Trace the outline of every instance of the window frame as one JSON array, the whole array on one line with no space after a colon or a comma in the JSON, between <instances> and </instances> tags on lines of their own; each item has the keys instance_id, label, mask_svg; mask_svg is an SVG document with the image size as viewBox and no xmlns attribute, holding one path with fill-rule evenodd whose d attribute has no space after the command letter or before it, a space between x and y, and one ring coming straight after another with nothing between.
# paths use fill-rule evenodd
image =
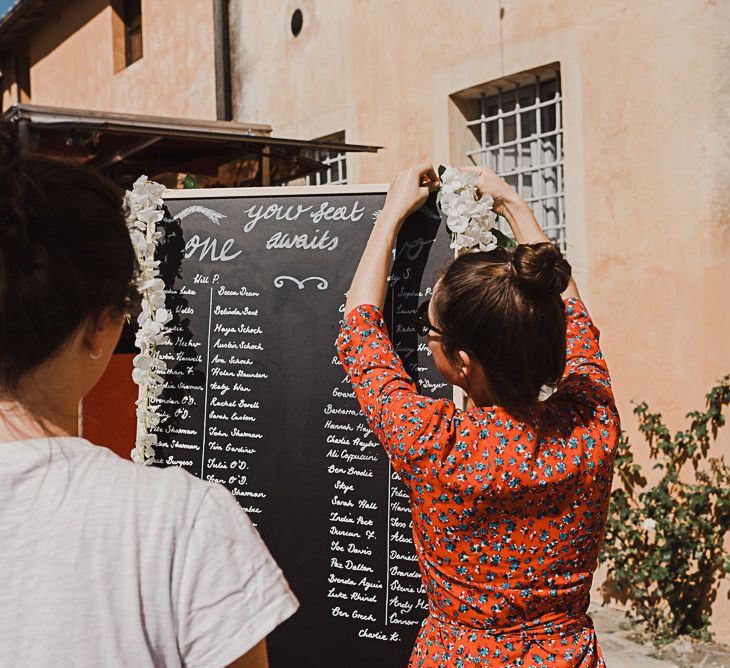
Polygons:
<instances>
[{"instance_id":1,"label":"window frame","mask_svg":"<svg viewBox=\"0 0 730 668\"><path fill-rule=\"evenodd\" d=\"M122 14L122 18L124 26L125 50L125 66L128 67L144 57L142 18L142 0L121 0ZM134 9L139 9L131 19L130 17L130 6L133 2L135 6ZM135 41L135 37L138 37L139 53L133 52Z\"/></svg>"},{"instance_id":2,"label":"window frame","mask_svg":"<svg viewBox=\"0 0 730 668\"><path fill-rule=\"evenodd\" d=\"M476 148L465 148L467 160L478 166L486 164L513 185L533 210L540 226L562 251L566 253L568 233L565 212L565 163L562 84L559 63L490 82L452 96L462 110L467 134L471 134L469 143ZM513 137L506 138L505 122L512 120ZM528 104L523 104L525 92L531 89L535 92ZM529 113L533 115L532 132L523 136L524 125L530 128ZM551 119L553 113L554 126L544 129L543 122ZM510 232L505 220L500 219L500 230ZM505 168L506 157L513 161L512 167ZM553 87L552 96L545 97L543 93ZM525 147L531 157L523 162ZM529 193L525 182L530 179Z\"/></svg>"}]
</instances>

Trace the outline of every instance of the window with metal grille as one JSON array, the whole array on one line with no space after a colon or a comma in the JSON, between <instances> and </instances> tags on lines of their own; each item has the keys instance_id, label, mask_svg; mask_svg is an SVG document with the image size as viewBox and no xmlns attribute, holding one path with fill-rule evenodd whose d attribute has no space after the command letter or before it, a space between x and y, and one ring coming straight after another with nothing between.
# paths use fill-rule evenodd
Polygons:
<instances>
[{"instance_id":1,"label":"window with metal grille","mask_svg":"<svg viewBox=\"0 0 730 668\"><path fill-rule=\"evenodd\" d=\"M311 159L321 163L326 166L322 170L310 174L303 179L303 185L343 184L347 184L347 169L346 154L335 151L331 151L320 149L316 149L305 152L305 156ZM345 143L345 133L342 131L316 139L315 141L338 143Z\"/></svg>"},{"instance_id":2,"label":"window with metal grille","mask_svg":"<svg viewBox=\"0 0 730 668\"><path fill-rule=\"evenodd\" d=\"M562 101L559 66L494 82L484 87L478 92L471 91L469 104L464 105L468 127L475 141L470 144L477 147L467 151L467 157L473 164L489 166L515 188L530 206L544 231L562 250L566 251L566 232L564 202ZM505 221L500 220L502 231L509 231Z\"/></svg>"},{"instance_id":3,"label":"window with metal grille","mask_svg":"<svg viewBox=\"0 0 730 668\"><path fill-rule=\"evenodd\" d=\"M320 150L315 150L309 153L309 157L327 166L326 169L311 174L306 177L306 185L339 184L347 184L347 173L346 154L344 153Z\"/></svg>"}]
</instances>

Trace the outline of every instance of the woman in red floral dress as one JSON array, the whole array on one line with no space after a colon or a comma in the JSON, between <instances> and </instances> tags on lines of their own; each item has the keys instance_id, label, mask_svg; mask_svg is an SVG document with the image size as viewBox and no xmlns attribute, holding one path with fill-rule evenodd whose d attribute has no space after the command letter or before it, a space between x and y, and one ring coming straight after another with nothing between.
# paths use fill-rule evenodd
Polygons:
<instances>
[{"instance_id":1,"label":"woman in red floral dress","mask_svg":"<svg viewBox=\"0 0 730 668\"><path fill-rule=\"evenodd\" d=\"M412 667L490 666L535 668L547 666L605 666L588 611L589 592L605 525L615 450L620 428L608 372L598 345L598 333L579 297L568 263L539 227L526 203L491 170L479 168L479 192L493 195L495 211L507 219L519 244L515 250L469 253L450 263L435 288L432 301L420 313L434 360L445 380L464 389L476 406L462 411L451 401L420 396L390 342L382 315L392 248L403 220L440 184L432 166L424 165L400 173L395 179L347 295L346 315L338 341L339 353L369 423L410 492L414 541L430 608L409 661ZM538 398L544 384L557 388L544 402Z\"/></svg>"}]
</instances>

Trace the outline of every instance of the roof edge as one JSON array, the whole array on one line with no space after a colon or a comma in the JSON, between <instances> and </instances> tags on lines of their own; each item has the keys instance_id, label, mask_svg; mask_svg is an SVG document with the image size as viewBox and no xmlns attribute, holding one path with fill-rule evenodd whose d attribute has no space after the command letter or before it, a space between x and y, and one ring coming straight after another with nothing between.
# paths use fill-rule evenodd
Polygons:
<instances>
[{"instance_id":1,"label":"roof edge","mask_svg":"<svg viewBox=\"0 0 730 668\"><path fill-rule=\"evenodd\" d=\"M16 0L0 18L0 42L9 35L7 33L12 30L16 23L26 17L29 11L31 11L35 6L40 4L40 0ZM42 19L42 14L35 18ZM10 36L9 42L13 40L13 36ZM3 45L0 43L0 50Z\"/></svg>"},{"instance_id":2,"label":"roof edge","mask_svg":"<svg viewBox=\"0 0 730 668\"><path fill-rule=\"evenodd\" d=\"M269 145L273 148L278 145L345 152L365 152L376 153L383 147L377 146L277 137L271 135L271 126L263 125L243 124L231 121L203 120L94 111L19 104L9 108L0 116L8 121L29 123L30 127L71 128L117 133L138 133L148 135L197 137L217 141L239 141Z\"/></svg>"}]
</instances>

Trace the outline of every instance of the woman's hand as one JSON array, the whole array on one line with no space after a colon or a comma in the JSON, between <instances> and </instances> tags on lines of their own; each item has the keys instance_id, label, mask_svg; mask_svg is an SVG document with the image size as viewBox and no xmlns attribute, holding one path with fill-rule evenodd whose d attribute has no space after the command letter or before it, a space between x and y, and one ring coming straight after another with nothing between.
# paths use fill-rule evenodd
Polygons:
<instances>
[{"instance_id":1,"label":"woman's hand","mask_svg":"<svg viewBox=\"0 0 730 668\"><path fill-rule=\"evenodd\" d=\"M494 199L493 210L507 221L518 244L549 241L537 222L531 210L514 188L507 183L489 167L461 167L461 171L474 173L478 175L477 191L479 195L489 194Z\"/></svg>"},{"instance_id":2,"label":"woman's hand","mask_svg":"<svg viewBox=\"0 0 730 668\"><path fill-rule=\"evenodd\" d=\"M392 252L400 228L405 219L424 204L430 191L437 189L441 183L431 164L424 163L402 171L396 175L389 189L385 204L372 231L367 245L356 270L347 298L345 309L346 314L359 305L370 304L383 308L387 286L387 278L392 262Z\"/></svg>"},{"instance_id":3,"label":"woman's hand","mask_svg":"<svg viewBox=\"0 0 730 668\"><path fill-rule=\"evenodd\" d=\"M461 171L474 173L478 175L478 179L477 190L479 195L489 194L494 200L493 210L500 216L507 218L508 207L513 209L519 204L525 204L516 190L490 168L485 166L479 167L468 166L470 167L460 167Z\"/></svg>"},{"instance_id":4,"label":"woman's hand","mask_svg":"<svg viewBox=\"0 0 730 668\"><path fill-rule=\"evenodd\" d=\"M496 213L506 219L518 244L532 244L550 241L536 220L532 211L513 187L507 183L489 167L462 167L461 170L478 174L477 188L479 195L488 194L494 199L493 209ZM572 276L562 297L579 297L577 286Z\"/></svg>"},{"instance_id":5,"label":"woman's hand","mask_svg":"<svg viewBox=\"0 0 730 668\"><path fill-rule=\"evenodd\" d=\"M384 207L383 212L388 220L395 222L399 226L410 215L423 206L430 192L439 188L440 181L432 165L428 163L422 163L397 173L390 185Z\"/></svg>"}]
</instances>

